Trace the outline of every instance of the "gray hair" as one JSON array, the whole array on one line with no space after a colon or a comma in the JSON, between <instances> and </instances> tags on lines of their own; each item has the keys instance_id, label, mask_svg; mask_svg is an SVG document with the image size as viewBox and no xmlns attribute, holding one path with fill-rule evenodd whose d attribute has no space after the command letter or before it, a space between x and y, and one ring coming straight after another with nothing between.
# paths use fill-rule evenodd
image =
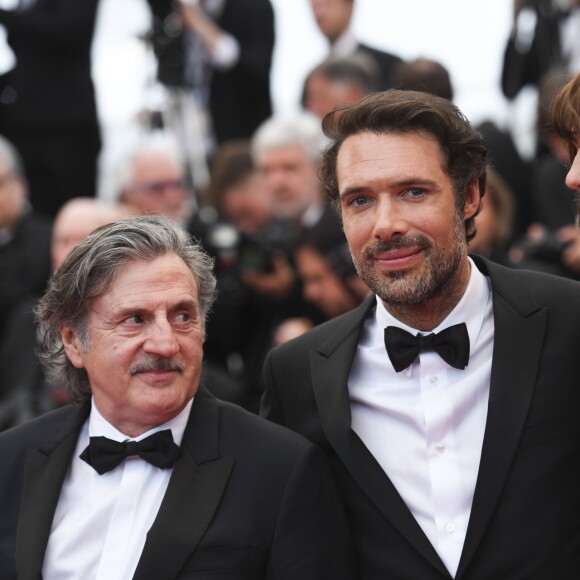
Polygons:
<instances>
[{"instance_id":1,"label":"gray hair","mask_svg":"<svg viewBox=\"0 0 580 580\"><path fill-rule=\"evenodd\" d=\"M71 325L76 331L83 348L89 349L88 327L89 309L92 302L110 290L123 266L134 261L149 261L168 254L175 254L181 258L193 274L198 287L199 310L204 334L207 318L215 299L216 281L213 271L213 260L203 252L202 247L191 241L187 233L173 221L163 216L138 216L120 220L97 229L75 247L52 277L47 290L35 311L43 334L42 343L37 353L49 380L56 383L65 384L70 402L81 402L90 396L90 387L86 370L73 367L65 352L60 332L61 325Z\"/></svg>"},{"instance_id":2,"label":"gray hair","mask_svg":"<svg viewBox=\"0 0 580 580\"><path fill-rule=\"evenodd\" d=\"M114 173L115 187L115 199L121 201L123 190L132 185L134 180L135 166L136 161L144 156L154 155L168 159L175 167L179 169L185 174L186 169L182 153L175 139L169 134L162 131L156 131L149 134L145 137L140 137L138 141L132 142L121 157L121 161L117 166Z\"/></svg>"},{"instance_id":3,"label":"gray hair","mask_svg":"<svg viewBox=\"0 0 580 580\"><path fill-rule=\"evenodd\" d=\"M271 117L262 123L255 132L251 142L252 152L255 160L264 151L280 147L296 145L300 146L312 163L318 165L320 161L322 150L330 143L322 131L320 119L315 115L309 112L301 112L291 116L277 116Z\"/></svg>"},{"instance_id":4,"label":"gray hair","mask_svg":"<svg viewBox=\"0 0 580 580\"><path fill-rule=\"evenodd\" d=\"M21 157L15 146L4 137L0 136L0 162L4 164L9 172L23 179L24 179L24 169Z\"/></svg>"}]
</instances>

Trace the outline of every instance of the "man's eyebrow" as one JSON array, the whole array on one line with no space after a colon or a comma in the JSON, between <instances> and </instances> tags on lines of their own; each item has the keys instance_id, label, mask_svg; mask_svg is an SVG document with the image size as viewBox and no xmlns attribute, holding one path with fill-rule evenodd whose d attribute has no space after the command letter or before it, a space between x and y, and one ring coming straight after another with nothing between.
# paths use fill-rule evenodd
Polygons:
<instances>
[{"instance_id":1,"label":"man's eyebrow","mask_svg":"<svg viewBox=\"0 0 580 580\"><path fill-rule=\"evenodd\" d=\"M412 177L397 181L392 184L395 187L400 187L421 186L435 188L440 188L439 184L435 181L427 178ZM355 185L357 186L348 187L338 193L340 197L361 193L369 190L371 186L365 185Z\"/></svg>"},{"instance_id":2,"label":"man's eyebrow","mask_svg":"<svg viewBox=\"0 0 580 580\"><path fill-rule=\"evenodd\" d=\"M177 303L171 307L171 310L180 310L184 309L197 310L198 308L198 302L195 300L184 300Z\"/></svg>"},{"instance_id":3,"label":"man's eyebrow","mask_svg":"<svg viewBox=\"0 0 580 580\"><path fill-rule=\"evenodd\" d=\"M353 194L360 193L364 192L368 190L368 187L364 186L355 186L351 187L348 187L342 191L339 192L339 196L341 197Z\"/></svg>"},{"instance_id":4,"label":"man's eyebrow","mask_svg":"<svg viewBox=\"0 0 580 580\"><path fill-rule=\"evenodd\" d=\"M396 185L401 186L409 186L416 185L420 186L439 187L439 185L436 181L426 178L407 178L409 179L402 180L396 183Z\"/></svg>"},{"instance_id":5,"label":"man's eyebrow","mask_svg":"<svg viewBox=\"0 0 580 580\"><path fill-rule=\"evenodd\" d=\"M140 307L122 307L117 310L113 310L113 316L118 318L122 318L128 316L141 315L148 311L146 308Z\"/></svg>"},{"instance_id":6,"label":"man's eyebrow","mask_svg":"<svg viewBox=\"0 0 580 580\"><path fill-rule=\"evenodd\" d=\"M128 306L127 307L123 306L114 312L114 315L120 317L124 316L141 315L149 312L149 309L143 307L137 306L134 307ZM187 309L192 310L198 310L198 302L195 300L183 300L173 305L170 306L169 310L172 311Z\"/></svg>"}]
</instances>

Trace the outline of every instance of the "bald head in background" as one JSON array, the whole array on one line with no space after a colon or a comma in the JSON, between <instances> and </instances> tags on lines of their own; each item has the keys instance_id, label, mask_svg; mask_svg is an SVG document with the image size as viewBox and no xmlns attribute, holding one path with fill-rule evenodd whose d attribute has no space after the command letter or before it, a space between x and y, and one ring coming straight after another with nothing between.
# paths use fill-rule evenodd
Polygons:
<instances>
[{"instance_id":1,"label":"bald head in background","mask_svg":"<svg viewBox=\"0 0 580 580\"><path fill-rule=\"evenodd\" d=\"M56 216L54 223L51 249L52 267L54 271L58 269L72 248L89 235L92 231L101 226L130 215L130 211L122 205L110 205L93 198L79 197L70 200L63 205Z\"/></svg>"}]
</instances>

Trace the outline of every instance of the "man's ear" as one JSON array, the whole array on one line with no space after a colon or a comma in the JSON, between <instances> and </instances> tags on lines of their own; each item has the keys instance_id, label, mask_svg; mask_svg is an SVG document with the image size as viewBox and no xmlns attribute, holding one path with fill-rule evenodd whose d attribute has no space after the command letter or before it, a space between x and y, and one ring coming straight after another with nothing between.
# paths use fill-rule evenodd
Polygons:
<instances>
[{"instance_id":1,"label":"man's ear","mask_svg":"<svg viewBox=\"0 0 580 580\"><path fill-rule=\"evenodd\" d=\"M81 342L78 336L76 329L70 325L64 324L60 326L60 333L66 355L73 366L77 368L84 368L84 361L83 356L84 350L81 345Z\"/></svg>"},{"instance_id":2,"label":"man's ear","mask_svg":"<svg viewBox=\"0 0 580 580\"><path fill-rule=\"evenodd\" d=\"M479 180L476 178L466 187L464 197L464 221L465 221L473 217L476 213L480 203L481 199L480 189L479 184Z\"/></svg>"}]
</instances>

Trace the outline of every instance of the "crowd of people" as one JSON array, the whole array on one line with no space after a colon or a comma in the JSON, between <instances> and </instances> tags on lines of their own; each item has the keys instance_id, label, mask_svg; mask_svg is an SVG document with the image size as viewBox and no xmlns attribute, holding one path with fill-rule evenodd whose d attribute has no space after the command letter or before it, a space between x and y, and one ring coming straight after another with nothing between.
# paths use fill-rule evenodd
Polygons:
<instances>
[{"instance_id":1,"label":"crowd of people","mask_svg":"<svg viewBox=\"0 0 580 580\"><path fill-rule=\"evenodd\" d=\"M90 78L88 44L98 3L37 0L0 13L18 65L0 84L0 432L0 453L6 459L0 481L0 578L218 578L285 580L465 579L516 578L568 580L580 567L580 523L571 515L580 503L580 393L578 389L580 329L580 3L575 0L514 1L514 26L505 48L501 86L508 99L530 83L539 89L536 152L532 161L522 158L510 133L489 120L474 126L454 104L453 80L444 65L427 55L409 61L369 46L351 30L355 0L310 0L315 21L328 42L328 56L305 77L301 100L292 116L272 112L269 78L274 42L274 14L269 0L149 0L159 80L171 90L167 109L117 161L113 202L95 198L99 132ZM70 81L59 119L50 101L65 84ZM91 115L82 119L67 102L77 94ZM36 82L57 84L44 100ZM20 34L36 29L35 45L24 44Z\"/></svg>"}]
</instances>

